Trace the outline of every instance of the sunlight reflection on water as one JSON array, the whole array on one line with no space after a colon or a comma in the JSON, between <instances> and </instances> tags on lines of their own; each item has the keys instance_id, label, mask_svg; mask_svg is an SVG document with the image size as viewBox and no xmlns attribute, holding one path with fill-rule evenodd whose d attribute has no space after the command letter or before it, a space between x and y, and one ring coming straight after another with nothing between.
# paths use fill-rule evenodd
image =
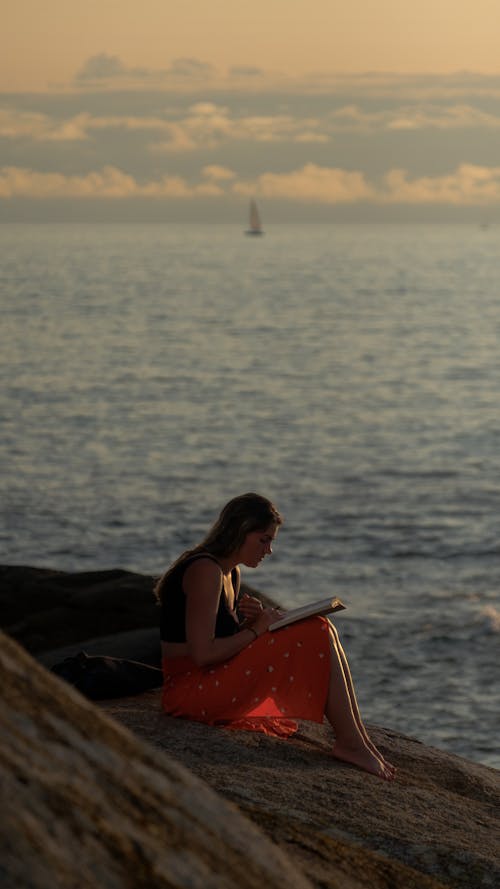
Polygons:
<instances>
[{"instance_id":1,"label":"sunlight reflection on water","mask_svg":"<svg viewBox=\"0 0 500 889\"><path fill-rule=\"evenodd\" d=\"M75 226L1 226L2 349L1 536L3 561L71 569L123 567L154 574L202 534L226 498L254 488L274 498L287 517L272 560L247 579L289 606L334 590L350 607L338 623L348 639L366 717L441 744L453 736L453 749L498 764L498 678L494 674L498 641L500 426L498 407L498 349L500 314L496 233L467 227L323 226L269 228L266 238L252 244L233 227Z\"/></svg>"}]
</instances>

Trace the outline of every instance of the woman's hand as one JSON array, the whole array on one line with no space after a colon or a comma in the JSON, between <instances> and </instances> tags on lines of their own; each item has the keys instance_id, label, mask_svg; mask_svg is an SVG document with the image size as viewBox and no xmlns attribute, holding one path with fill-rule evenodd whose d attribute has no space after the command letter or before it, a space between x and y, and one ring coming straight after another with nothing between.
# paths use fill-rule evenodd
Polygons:
<instances>
[{"instance_id":1,"label":"woman's hand","mask_svg":"<svg viewBox=\"0 0 500 889\"><path fill-rule=\"evenodd\" d=\"M268 630L269 626L278 620L279 620L283 613L280 609L274 608L266 608L261 610L256 619L248 622L248 626L252 628L257 634L259 636Z\"/></svg>"},{"instance_id":2,"label":"woman's hand","mask_svg":"<svg viewBox=\"0 0 500 889\"><path fill-rule=\"evenodd\" d=\"M238 602L237 608L239 613L245 622L252 623L264 609L262 602L257 598L246 593L241 596Z\"/></svg>"}]
</instances>

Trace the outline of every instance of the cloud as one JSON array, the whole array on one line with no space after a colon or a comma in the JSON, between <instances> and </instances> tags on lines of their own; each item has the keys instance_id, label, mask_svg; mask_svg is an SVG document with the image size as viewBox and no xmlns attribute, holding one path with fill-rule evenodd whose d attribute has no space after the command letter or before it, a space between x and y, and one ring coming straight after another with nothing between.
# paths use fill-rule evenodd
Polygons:
<instances>
[{"instance_id":1,"label":"cloud","mask_svg":"<svg viewBox=\"0 0 500 889\"><path fill-rule=\"evenodd\" d=\"M207 165L202 170L202 176L219 181L232 180L236 177L236 173L229 168L217 165Z\"/></svg>"},{"instance_id":2,"label":"cloud","mask_svg":"<svg viewBox=\"0 0 500 889\"><path fill-rule=\"evenodd\" d=\"M453 173L436 177L421 177L410 180L406 171L395 169L385 175L381 200L385 203L431 204L446 204L454 206L483 206L500 202L500 167L487 167L468 164L461 164Z\"/></svg>"},{"instance_id":3,"label":"cloud","mask_svg":"<svg viewBox=\"0 0 500 889\"><path fill-rule=\"evenodd\" d=\"M321 120L311 117L302 118L291 115L254 115L242 116L232 115L228 107L208 102L200 102L191 106L187 115L164 125L168 135L167 139L154 145L154 151L174 152L202 148L213 148L233 142L245 142L273 143L289 141L294 142L327 142L331 138L321 131Z\"/></svg>"},{"instance_id":4,"label":"cloud","mask_svg":"<svg viewBox=\"0 0 500 889\"><path fill-rule=\"evenodd\" d=\"M164 69L154 69L143 67L129 67L117 56L102 52L89 58L75 75L75 83L79 86L93 84L103 86L107 86L119 83L130 82L137 86L142 82L149 88L153 82L166 84L169 80L203 82L216 76L216 70L211 64L195 58L180 58L174 59L169 67Z\"/></svg>"},{"instance_id":5,"label":"cloud","mask_svg":"<svg viewBox=\"0 0 500 889\"><path fill-rule=\"evenodd\" d=\"M313 164L307 164L302 168L289 173L266 173L251 181L234 183L233 192L248 196L258 194L265 198L276 198L300 202L330 204L367 202L381 205L394 204L423 205L451 205L456 207L481 206L500 203L500 167L486 167L463 163L453 172L442 176L410 178L405 170L393 169L386 173L380 184L369 183L362 172L320 167Z\"/></svg>"},{"instance_id":6,"label":"cloud","mask_svg":"<svg viewBox=\"0 0 500 889\"><path fill-rule=\"evenodd\" d=\"M467 104L417 104L411 105L401 105L376 111L369 111L355 104L340 107L328 113L323 122L324 129L333 134L339 131L361 131L366 132L408 130L492 129L500 128L500 114L495 114Z\"/></svg>"},{"instance_id":7,"label":"cloud","mask_svg":"<svg viewBox=\"0 0 500 889\"><path fill-rule=\"evenodd\" d=\"M97 197L126 197L134 193L137 184L132 177L112 167L105 167L99 172L92 172L84 176L68 176L57 173L38 172L30 169L15 167L5 167L0 170L0 197L6 198L19 197L27 197L39 199L51 197L76 197L80 198Z\"/></svg>"},{"instance_id":8,"label":"cloud","mask_svg":"<svg viewBox=\"0 0 500 889\"><path fill-rule=\"evenodd\" d=\"M52 117L46 113L0 107L0 138L30 140L34 142L81 142L97 138L98 131L112 130L150 133L152 138L145 142L142 150L157 153L181 153L217 148L237 143L314 145L321 146L333 141L339 133L363 133L441 130L495 130L500 128L500 110L496 113L465 104L400 106L388 109L366 110L356 104L343 105L333 110L317 108L317 115L297 113L241 114L225 105L210 101L200 101L183 108L181 104L165 110L162 115L134 114L93 114L83 111L63 119Z\"/></svg>"},{"instance_id":9,"label":"cloud","mask_svg":"<svg viewBox=\"0 0 500 889\"><path fill-rule=\"evenodd\" d=\"M382 72L365 71L349 73L316 72L305 75L299 79L283 78L284 88L290 87L295 93L336 96L355 95L370 101L384 101L391 99L407 100L412 102L441 101L453 100L459 97L500 97L500 74L484 74L476 72L461 71L444 74L420 73Z\"/></svg>"},{"instance_id":10,"label":"cloud","mask_svg":"<svg viewBox=\"0 0 500 889\"><path fill-rule=\"evenodd\" d=\"M146 89L154 82L168 86L182 87L184 81L188 87L190 82L207 89L218 88L247 92L257 85L260 90L281 90L283 94L340 96L351 93L371 99L400 96L415 101L422 101L433 97L443 99L461 95L500 95L500 75L487 75L470 72L457 72L450 74L410 74L394 72L322 73L311 73L298 76L267 70L255 65L238 65L229 67L226 71L219 70L211 63L195 57L176 57L165 68L132 67L128 65L118 56L104 51L89 57L77 72L74 79L77 85L90 84L104 87L128 80L139 86L142 79Z\"/></svg>"},{"instance_id":11,"label":"cloud","mask_svg":"<svg viewBox=\"0 0 500 889\"><path fill-rule=\"evenodd\" d=\"M213 65L195 58L176 58L167 71L168 75L177 78L203 79L215 75L216 71Z\"/></svg>"},{"instance_id":12,"label":"cloud","mask_svg":"<svg viewBox=\"0 0 500 889\"><path fill-rule=\"evenodd\" d=\"M110 55L106 53L99 53L89 58L77 73L76 78L77 81L86 81L103 80L119 78L125 77L131 69L127 69L118 57Z\"/></svg>"},{"instance_id":13,"label":"cloud","mask_svg":"<svg viewBox=\"0 0 500 889\"><path fill-rule=\"evenodd\" d=\"M293 141L297 143L312 143L323 144L327 143L331 141L330 136L324 133L309 131L305 130L304 132L299 132L294 136Z\"/></svg>"},{"instance_id":14,"label":"cloud","mask_svg":"<svg viewBox=\"0 0 500 889\"><path fill-rule=\"evenodd\" d=\"M30 139L35 142L48 141L81 141L89 139L96 131L110 129L129 131L150 131L160 138L149 147L156 152L181 152L215 147L233 142L273 142L288 141L300 143L325 143L331 138L321 131L321 119L309 117L302 118L291 115L260 115L234 116L228 107L211 102L199 102L190 106L184 114L179 115L179 110L165 112L165 116L111 115L98 116L83 112L61 121L40 113L0 109L0 137L11 139L18 138Z\"/></svg>"},{"instance_id":15,"label":"cloud","mask_svg":"<svg viewBox=\"0 0 500 889\"><path fill-rule=\"evenodd\" d=\"M192 57L176 57L165 68L132 67L117 56L104 51L88 58L75 75L73 83L79 89L88 86L105 90L119 86L131 85L134 89L148 88L154 84L161 88L187 90L195 86L204 91L215 88L231 91L247 93L257 88L263 93L279 91L284 95L321 95L333 98L351 95L362 97L369 101L399 98L403 101L459 100L459 97L500 97L500 75L464 71L445 74L432 74L389 72L312 72L298 76L267 70L252 64L233 65L227 71L219 70L205 60Z\"/></svg>"},{"instance_id":16,"label":"cloud","mask_svg":"<svg viewBox=\"0 0 500 889\"><path fill-rule=\"evenodd\" d=\"M80 113L64 121L56 120L43 113L35 112L21 111L14 109L0 108L0 137L11 139L25 138L36 142L65 141L79 141L87 139L87 132L91 119L87 113Z\"/></svg>"},{"instance_id":17,"label":"cloud","mask_svg":"<svg viewBox=\"0 0 500 889\"><path fill-rule=\"evenodd\" d=\"M463 164L451 173L442 176L410 178L405 170L397 169L388 171L379 184L370 183L362 172L308 164L301 168L287 173L265 173L252 180L240 180L232 169L216 165L203 166L199 181L189 181L184 177L168 175L143 183L112 165L81 176L47 173L19 167L5 167L0 169L0 199L25 198L40 199L55 198L100 199L104 198L118 200L126 198L174 199L217 198L234 196L249 197L258 194L262 199L334 205L343 204L362 204L449 205L457 207L486 206L500 203L500 167L487 167Z\"/></svg>"},{"instance_id":18,"label":"cloud","mask_svg":"<svg viewBox=\"0 0 500 889\"><path fill-rule=\"evenodd\" d=\"M243 78L248 77L252 78L265 76L266 71L265 73L264 69L253 66L234 66L229 69L229 76L238 78L243 76Z\"/></svg>"},{"instance_id":19,"label":"cloud","mask_svg":"<svg viewBox=\"0 0 500 889\"><path fill-rule=\"evenodd\" d=\"M45 197L108 198L111 202L126 197L156 200L174 197L184 201L213 197L221 200L216 209L223 216L231 202L256 194L275 202L295 201L309 207L342 206L448 206L452 208L499 204L497 132L500 128L500 78L466 74L442 77L427 75L330 75L333 90L323 89L328 79L301 79L295 92L290 79L273 92L264 71L240 65L222 77L199 58L174 59L163 71L128 67L118 56L102 53L89 59L81 70L78 91L0 96L1 196L6 200L31 196L41 202Z\"/></svg>"},{"instance_id":20,"label":"cloud","mask_svg":"<svg viewBox=\"0 0 500 889\"><path fill-rule=\"evenodd\" d=\"M375 190L366 181L362 172L350 171L334 168L325 168L309 163L300 169L287 173L265 173L252 182L234 183L233 190L237 194L249 196L258 194L266 198L278 198L292 201L311 202L325 204L352 203L376 199Z\"/></svg>"},{"instance_id":21,"label":"cloud","mask_svg":"<svg viewBox=\"0 0 500 889\"><path fill-rule=\"evenodd\" d=\"M0 138L11 139L27 139L37 142L59 142L70 141L74 142L87 140L98 130L112 130L156 132L167 138L171 136L173 126L166 118L128 115L111 115L95 116L85 111L61 120L42 113L0 108Z\"/></svg>"},{"instance_id":22,"label":"cloud","mask_svg":"<svg viewBox=\"0 0 500 889\"><path fill-rule=\"evenodd\" d=\"M5 167L0 169L0 198L32 198L36 199L57 198L75 198L86 199L105 198L112 199L135 198L186 198L219 196L223 193L220 187L213 181L188 184L184 178L177 176L164 176L157 180L141 184L132 176L112 166L107 166L98 171L81 176L70 176L57 173L43 173L24 168L14 167Z\"/></svg>"}]
</instances>

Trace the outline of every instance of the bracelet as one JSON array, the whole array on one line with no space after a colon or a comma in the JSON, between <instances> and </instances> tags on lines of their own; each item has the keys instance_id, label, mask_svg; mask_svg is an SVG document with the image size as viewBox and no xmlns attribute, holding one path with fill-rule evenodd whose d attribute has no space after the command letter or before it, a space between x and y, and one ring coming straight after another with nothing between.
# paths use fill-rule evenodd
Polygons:
<instances>
[{"instance_id":1,"label":"bracelet","mask_svg":"<svg viewBox=\"0 0 500 889\"><path fill-rule=\"evenodd\" d=\"M258 634L254 628L249 626L249 627L245 628L247 629L254 634L256 640L258 638Z\"/></svg>"}]
</instances>

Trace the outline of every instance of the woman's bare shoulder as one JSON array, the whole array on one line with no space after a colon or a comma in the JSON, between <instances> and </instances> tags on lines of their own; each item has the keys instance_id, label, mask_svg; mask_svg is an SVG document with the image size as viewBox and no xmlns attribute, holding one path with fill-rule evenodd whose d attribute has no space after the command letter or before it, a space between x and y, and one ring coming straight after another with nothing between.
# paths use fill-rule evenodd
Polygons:
<instances>
[{"instance_id":1,"label":"woman's bare shoulder","mask_svg":"<svg viewBox=\"0 0 500 889\"><path fill-rule=\"evenodd\" d=\"M184 574L184 579L188 581L193 581L198 582L202 580L220 582L223 573L219 564L214 558L209 555L201 554L189 563L186 568Z\"/></svg>"}]
</instances>

